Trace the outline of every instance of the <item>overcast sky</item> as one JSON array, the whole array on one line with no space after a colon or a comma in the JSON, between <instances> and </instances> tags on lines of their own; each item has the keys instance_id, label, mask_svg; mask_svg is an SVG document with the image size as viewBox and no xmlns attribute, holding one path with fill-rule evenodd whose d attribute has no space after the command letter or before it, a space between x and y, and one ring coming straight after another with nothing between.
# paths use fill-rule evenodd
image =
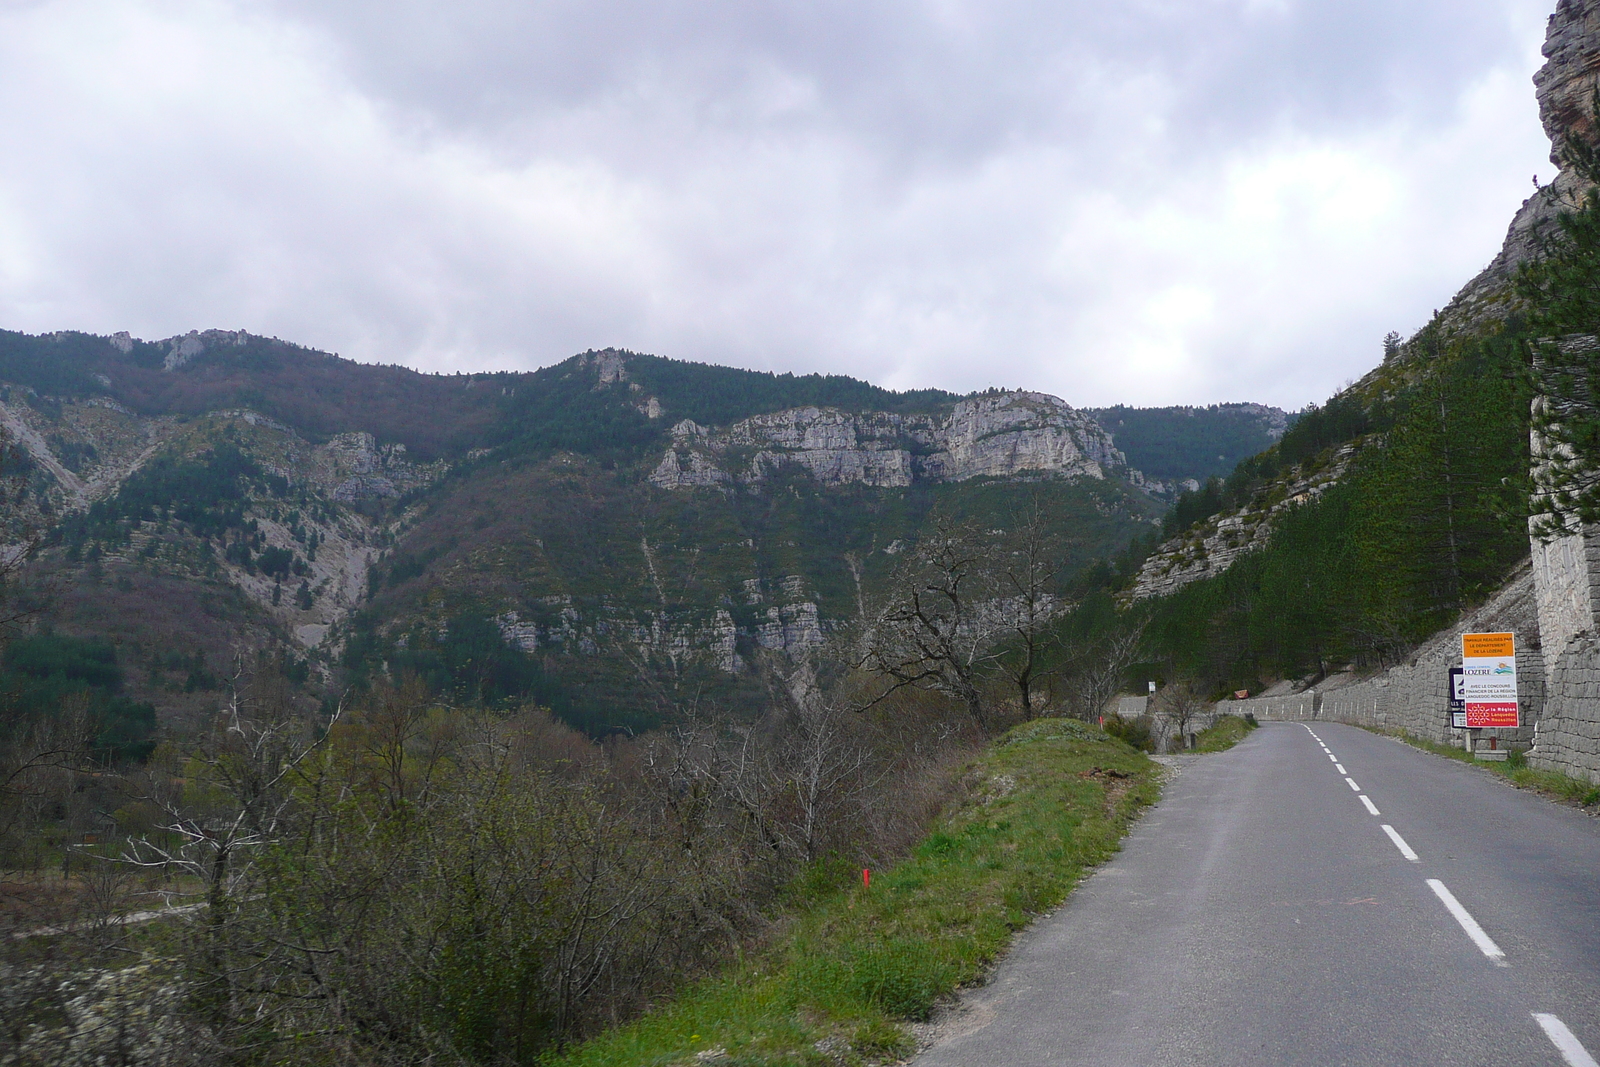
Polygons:
<instances>
[{"instance_id":1,"label":"overcast sky","mask_svg":"<svg viewBox=\"0 0 1600 1067\"><path fill-rule=\"evenodd\" d=\"M0 328L167 336L197 328L246 328L361 359L433 370L529 369L604 346L762 369L847 373L898 388L1036 387L1081 406L1257 400L1293 408L1323 398L1379 361L1385 331L1413 332L1496 252L1516 206L1553 173L1530 82L1552 0L824 0L769 3L721 0L0 0Z\"/></svg>"}]
</instances>

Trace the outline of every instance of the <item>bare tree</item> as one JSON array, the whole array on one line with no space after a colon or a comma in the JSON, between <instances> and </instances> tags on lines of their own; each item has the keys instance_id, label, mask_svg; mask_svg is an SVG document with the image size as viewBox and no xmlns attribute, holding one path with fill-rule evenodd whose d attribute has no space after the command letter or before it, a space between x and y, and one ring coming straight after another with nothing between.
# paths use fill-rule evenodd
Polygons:
<instances>
[{"instance_id":1,"label":"bare tree","mask_svg":"<svg viewBox=\"0 0 1600 1067\"><path fill-rule=\"evenodd\" d=\"M1032 495L1027 510L1003 539L993 573L994 592L997 598L992 610L1010 647L999 663L1017 690L1023 717L1031 720L1035 714L1033 695L1035 686L1054 671L1042 668L1044 657L1052 642L1052 625L1067 609L1057 594L1056 577L1060 567L1060 546L1040 505L1038 494Z\"/></svg>"},{"instance_id":2,"label":"bare tree","mask_svg":"<svg viewBox=\"0 0 1600 1067\"><path fill-rule=\"evenodd\" d=\"M1073 680L1075 695L1081 717L1091 721L1099 715L1109 701L1121 688L1128 668L1134 663L1142 642L1146 620L1129 618L1087 647L1073 650L1070 654L1080 662Z\"/></svg>"},{"instance_id":3,"label":"bare tree","mask_svg":"<svg viewBox=\"0 0 1600 1067\"><path fill-rule=\"evenodd\" d=\"M1180 738L1184 748L1190 748L1190 728L1203 714L1209 705L1202 692L1191 682L1183 681L1167 686L1159 692L1156 699L1156 710L1163 714Z\"/></svg>"},{"instance_id":4,"label":"bare tree","mask_svg":"<svg viewBox=\"0 0 1600 1067\"><path fill-rule=\"evenodd\" d=\"M71 793L77 772L87 763L95 730L85 699L80 693L65 698L52 713L0 724L0 844L9 840L13 834L30 823L39 806Z\"/></svg>"},{"instance_id":5,"label":"bare tree","mask_svg":"<svg viewBox=\"0 0 1600 1067\"><path fill-rule=\"evenodd\" d=\"M995 660L996 623L984 609L993 592L984 573L989 549L973 526L940 516L901 563L876 611L870 613L854 665L887 681L859 710L876 705L893 693L909 687L938 691L961 701L978 727L988 729L989 719L978 683L978 671Z\"/></svg>"},{"instance_id":6,"label":"bare tree","mask_svg":"<svg viewBox=\"0 0 1600 1067\"><path fill-rule=\"evenodd\" d=\"M861 726L849 716L843 703L818 678L817 663L808 658L795 665L786 677L783 690L790 712L786 727L774 751L776 775L782 794L791 799L794 811L789 831L792 847L802 861L814 861L831 842L854 831L850 823L872 789L880 783L883 772L872 749L860 736Z\"/></svg>"},{"instance_id":7,"label":"bare tree","mask_svg":"<svg viewBox=\"0 0 1600 1067\"><path fill-rule=\"evenodd\" d=\"M242 688L243 670L235 674L228 704L216 715L209 738L189 756L182 786L147 797L161 808L165 817L159 836L146 835L129 843L121 858L124 863L191 877L204 886L204 967L202 999L210 1005L211 1024L228 1024L236 1014L236 987L227 958L227 929L240 902L259 890L253 876L255 855L281 838L296 802L294 774L327 739L327 732L318 733L294 708L281 677L257 677L251 688Z\"/></svg>"}]
</instances>

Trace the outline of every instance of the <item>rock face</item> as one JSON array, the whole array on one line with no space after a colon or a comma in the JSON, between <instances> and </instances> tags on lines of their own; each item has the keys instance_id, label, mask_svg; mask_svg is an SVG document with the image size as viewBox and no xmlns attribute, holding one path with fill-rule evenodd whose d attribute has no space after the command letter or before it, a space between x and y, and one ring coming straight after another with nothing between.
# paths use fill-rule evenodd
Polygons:
<instances>
[{"instance_id":1,"label":"rock face","mask_svg":"<svg viewBox=\"0 0 1600 1067\"><path fill-rule=\"evenodd\" d=\"M404 444L378 445L372 434L363 432L335 434L324 448L334 470L343 477L333 489L334 498L342 502L379 498L395 498L410 490L430 484L443 473L444 465L440 463L417 465L410 463Z\"/></svg>"},{"instance_id":2,"label":"rock face","mask_svg":"<svg viewBox=\"0 0 1600 1067\"><path fill-rule=\"evenodd\" d=\"M1293 478L1271 502L1214 517L1158 547L1142 565L1129 598L1130 602L1173 593L1191 583L1223 573L1239 556L1265 546L1271 535L1275 518L1285 510L1317 499L1341 478L1358 450L1352 444L1340 449L1325 468Z\"/></svg>"},{"instance_id":3,"label":"rock face","mask_svg":"<svg viewBox=\"0 0 1600 1067\"><path fill-rule=\"evenodd\" d=\"M175 372L206 351L219 349L225 345L244 346L250 338L245 331L208 330L203 332L194 329L189 334L172 337L157 343L166 346L167 352L163 359L163 371ZM109 342L120 351L126 352L132 349L132 337L124 332L113 336Z\"/></svg>"},{"instance_id":4,"label":"rock face","mask_svg":"<svg viewBox=\"0 0 1600 1067\"><path fill-rule=\"evenodd\" d=\"M857 484L884 487L906 486L917 480L960 481L982 476L1007 477L1032 474L1101 479L1109 472L1127 473L1126 460L1097 422L1048 394L1020 391L988 394L960 401L946 414L849 413L835 408L806 407L755 416L718 431L684 420L672 428L673 443L650 478L655 485L668 489L735 485L757 486L788 465L803 468L824 485Z\"/></svg>"},{"instance_id":5,"label":"rock face","mask_svg":"<svg viewBox=\"0 0 1600 1067\"><path fill-rule=\"evenodd\" d=\"M760 578L743 582L747 604L764 606L751 627L739 628L730 612L721 606L710 610L650 610L643 619L636 613L605 602L580 606L568 595L546 596L524 609L508 611L492 618L505 641L528 652L543 650L594 657L609 645L623 644L635 655L662 657L678 668L691 662L708 662L724 673L738 675L750 668L746 655L755 648L799 657L825 643L827 626L814 599L806 594L803 576L790 574L768 591Z\"/></svg>"},{"instance_id":6,"label":"rock face","mask_svg":"<svg viewBox=\"0 0 1600 1067\"><path fill-rule=\"evenodd\" d=\"M145 464L160 456L193 458L230 437L267 471L327 504L344 505L376 498L392 498L436 482L449 469L444 462L411 463L404 445L379 445L370 432L337 433L324 444L312 444L283 423L250 409L224 409L187 419L142 416L105 397L65 398L37 406L28 402L31 392L12 385L0 397L0 428L26 451L36 471L30 509L7 517L38 528L50 525L55 514L83 509L112 495ZM288 596L268 575L226 559L215 560L216 570L198 576L225 578L308 647L319 645L365 594L379 530L360 510L345 507L307 508L295 525L271 501L264 501L249 513L262 547L284 549L304 566L287 584ZM161 537L141 528L122 546L107 547L107 561L143 561L162 544ZM171 351L194 353L244 335L209 333L174 339ZM304 579L310 605L296 603L295 587ZM169 571L188 574L184 564L168 561ZM307 534L316 535L316 550L308 550ZM39 511L40 502L49 503L49 514Z\"/></svg>"},{"instance_id":7,"label":"rock face","mask_svg":"<svg viewBox=\"0 0 1600 1067\"><path fill-rule=\"evenodd\" d=\"M1577 208L1591 184L1568 163L1568 144L1574 134L1593 145L1598 127L1593 110L1594 93L1600 82L1600 0L1561 0L1548 22L1546 42L1541 50L1547 61L1533 77L1543 126L1552 143L1550 159L1560 169L1554 180L1523 202L1511 224L1502 247L1495 259L1453 298L1445 313L1446 322L1455 329L1470 329L1499 314L1517 265L1535 254L1541 236L1550 230L1560 212Z\"/></svg>"},{"instance_id":8,"label":"rock face","mask_svg":"<svg viewBox=\"0 0 1600 1067\"><path fill-rule=\"evenodd\" d=\"M1542 124L1552 143L1551 161L1563 167L1569 138L1575 134L1592 144L1595 140L1596 118L1591 109L1594 92L1600 81L1600 4L1593 0L1561 0L1548 22L1546 42L1541 50L1547 61L1534 77Z\"/></svg>"}]
</instances>

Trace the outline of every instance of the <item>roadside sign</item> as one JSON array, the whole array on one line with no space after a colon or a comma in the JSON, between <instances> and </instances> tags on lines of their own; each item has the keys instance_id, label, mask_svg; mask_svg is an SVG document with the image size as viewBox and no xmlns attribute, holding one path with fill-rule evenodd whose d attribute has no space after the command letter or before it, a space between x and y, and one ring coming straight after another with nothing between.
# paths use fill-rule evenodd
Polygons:
<instances>
[{"instance_id":1,"label":"roadside sign","mask_svg":"<svg viewBox=\"0 0 1600 1067\"><path fill-rule=\"evenodd\" d=\"M1465 727L1470 728L1514 728L1520 726L1516 674L1514 634L1509 633L1462 634L1462 692L1465 710Z\"/></svg>"},{"instance_id":2,"label":"roadside sign","mask_svg":"<svg viewBox=\"0 0 1600 1067\"><path fill-rule=\"evenodd\" d=\"M1451 667L1448 672L1448 711L1451 728L1466 728L1466 712L1463 694L1463 667Z\"/></svg>"}]
</instances>

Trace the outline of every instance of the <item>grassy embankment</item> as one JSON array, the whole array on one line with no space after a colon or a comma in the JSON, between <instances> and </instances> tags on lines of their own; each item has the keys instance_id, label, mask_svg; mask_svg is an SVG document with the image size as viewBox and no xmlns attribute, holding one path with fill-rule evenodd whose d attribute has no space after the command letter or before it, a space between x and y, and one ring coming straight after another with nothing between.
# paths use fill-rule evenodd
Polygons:
<instances>
[{"instance_id":1,"label":"grassy embankment","mask_svg":"<svg viewBox=\"0 0 1600 1067\"><path fill-rule=\"evenodd\" d=\"M966 780L965 799L908 858L862 882L859 870L819 867L798 889L787 935L771 950L722 975L707 979L641 1020L550 1058L551 1067L636 1067L716 1063L724 1067L886 1062L897 1060L913 1047L900 1023L927 1017L938 999L981 978L1020 928L1061 902L1086 869L1111 857L1137 811L1158 797L1157 767L1147 757L1092 727L1071 720L1041 720L1015 728L974 761Z\"/></svg>"},{"instance_id":2,"label":"grassy embankment","mask_svg":"<svg viewBox=\"0 0 1600 1067\"><path fill-rule=\"evenodd\" d=\"M1225 715L1218 718L1212 726L1197 736L1195 752L1210 753L1220 752L1232 747L1259 726L1252 718L1248 720L1234 715Z\"/></svg>"},{"instance_id":3,"label":"grassy embankment","mask_svg":"<svg viewBox=\"0 0 1600 1067\"><path fill-rule=\"evenodd\" d=\"M1514 750L1505 761L1478 760L1458 746L1447 745L1417 737L1403 731L1374 731L1397 738L1414 747L1445 757L1486 769L1506 778L1519 787L1542 793L1554 799L1584 807L1600 804L1600 788L1589 782L1559 772L1529 768L1522 752Z\"/></svg>"}]
</instances>

